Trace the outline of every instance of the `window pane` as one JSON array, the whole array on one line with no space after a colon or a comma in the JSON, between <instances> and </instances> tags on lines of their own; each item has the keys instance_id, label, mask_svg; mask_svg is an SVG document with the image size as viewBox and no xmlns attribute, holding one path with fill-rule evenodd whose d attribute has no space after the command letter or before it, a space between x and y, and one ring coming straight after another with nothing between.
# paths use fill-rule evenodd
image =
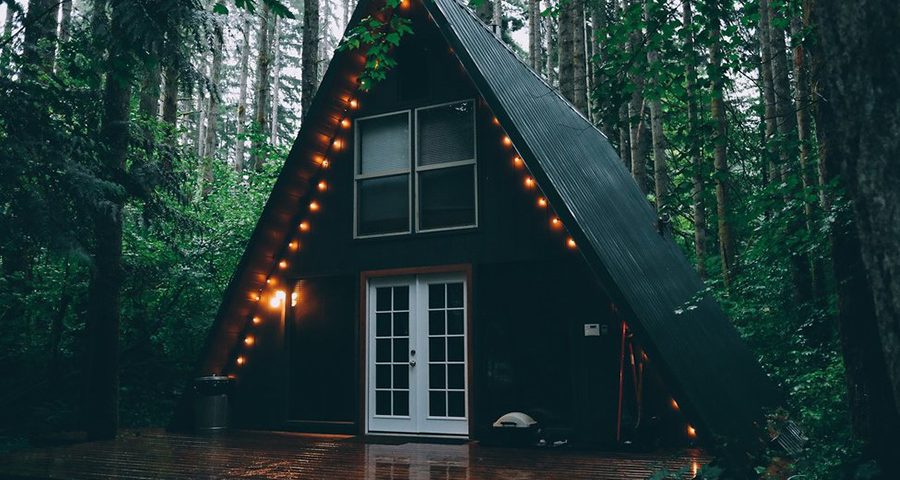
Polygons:
<instances>
[{"instance_id":1,"label":"window pane","mask_svg":"<svg viewBox=\"0 0 900 480\"><path fill-rule=\"evenodd\" d=\"M405 286L400 286L398 287L394 287L393 292L394 292L393 299L393 310L398 311L407 310L409 303L409 287Z\"/></svg>"},{"instance_id":2,"label":"window pane","mask_svg":"<svg viewBox=\"0 0 900 480\"><path fill-rule=\"evenodd\" d=\"M371 174L395 170L408 170L410 166L409 155L409 126L408 113L403 113L358 121L357 126L359 130L359 174Z\"/></svg>"},{"instance_id":3,"label":"window pane","mask_svg":"<svg viewBox=\"0 0 900 480\"><path fill-rule=\"evenodd\" d=\"M429 414L432 416L436 416L443 417L447 415L446 395L446 391L431 391L429 394Z\"/></svg>"},{"instance_id":4,"label":"window pane","mask_svg":"<svg viewBox=\"0 0 900 480\"><path fill-rule=\"evenodd\" d=\"M380 391L376 391L376 414L381 415L391 415L391 391Z\"/></svg>"},{"instance_id":5,"label":"window pane","mask_svg":"<svg viewBox=\"0 0 900 480\"><path fill-rule=\"evenodd\" d=\"M395 391L393 394L393 415L398 416L405 416L409 415L409 391Z\"/></svg>"},{"instance_id":6,"label":"window pane","mask_svg":"<svg viewBox=\"0 0 900 480\"><path fill-rule=\"evenodd\" d=\"M449 392L448 397L448 412L447 416L452 417L465 417L465 397L463 392Z\"/></svg>"},{"instance_id":7,"label":"window pane","mask_svg":"<svg viewBox=\"0 0 900 480\"><path fill-rule=\"evenodd\" d=\"M391 388L391 369L390 365L376 365L376 388Z\"/></svg>"},{"instance_id":8,"label":"window pane","mask_svg":"<svg viewBox=\"0 0 900 480\"><path fill-rule=\"evenodd\" d=\"M475 193L474 165L419 172L419 227L424 230L438 228L473 225L475 221Z\"/></svg>"},{"instance_id":9,"label":"window pane","mask_svg":"<svg viewBox=\"0 0 900 480\"><path fill-rule=\"evenodd\" d=\"M474 159L475 155L474 144L474 103L466 101L418 111L418 159L419 165L425 165Z\"/></svg>"},{"instance_id":10,"label":"window pane","mask_svg":"<svg viewBox=\"0 0 900 480\"><path fill-rule=\"evenodd\" d=\"M428 335L445 335L445 310L433 310L428 312L429 318L429 326Z\"/></svg>"},{"instance_id":11,"label":"window pane","mask_svg":"<svg viewBox=\"0 0 900 480\"><path fill-rule=\"evenodd\" d=\"M409 314L404 312L400 313L395 313L393 319L393 336L408 336L409 332Z\"/></svg>"},{"instance_id":12,"label":"window pane","mask_svg":"<svg viewBox=\"0 0 900 480\"><path fill-rule=\"evenodd\" d=\"M359 180L358 193L358 234L367 235L383 233L406 232L409 228L409 196L408 175L399 175L387 177L363 180Z\"/></svg>"},{"instance_id":13,"label":"window pane","mask_svg":"<svg viewBox=\"0 0 900 480\"><path fill-rule=\"evenodd\" d=\"M443 308L445 303L445 284L438 283L434 284L429 284L429 308Z\"/></svg>"},{"instance_id":14,"label":"window pane","mask_svg":"<svg viewBox=\"0 0 900 480\"><path fill-rule=\"evenodd\" d=\"M463 283L451 283L447 285L447 307L463 307Z\"/></svg>"},{"instance_id":15,"label":"window pane","mask_svg":"<svg viewBox=\"0 0 900 480\"><path fill-rule=\"evenodd\" d=\"M409 386L409 367L406 365L393 365L393 387L396 389L407 389Z\"/></svg>"}]
</instances>

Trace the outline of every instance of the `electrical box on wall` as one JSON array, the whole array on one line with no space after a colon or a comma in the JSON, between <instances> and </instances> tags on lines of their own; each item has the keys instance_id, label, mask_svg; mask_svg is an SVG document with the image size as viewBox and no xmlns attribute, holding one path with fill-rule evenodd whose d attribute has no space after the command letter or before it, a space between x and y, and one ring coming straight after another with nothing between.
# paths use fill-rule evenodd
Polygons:
<instances>
[{"instance_id":1,"label":"electrical box on wall","mask_svg":"<svg viewBox=\"0 0 900 480\"><path fill-rule=\"evenodd\" d=\"M584 324L584 336L587 337L596 336L600 336L601 333L600 324Z\"/></svg>"}]
</instances>

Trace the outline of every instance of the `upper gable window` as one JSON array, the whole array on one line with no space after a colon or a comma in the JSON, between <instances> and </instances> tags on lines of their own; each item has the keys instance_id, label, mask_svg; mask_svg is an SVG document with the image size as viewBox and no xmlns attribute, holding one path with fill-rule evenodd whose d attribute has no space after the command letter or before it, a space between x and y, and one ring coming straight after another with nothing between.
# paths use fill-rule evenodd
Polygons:
<instances>
[{"instance_id":1,"label":"upper gable window","mask_svg":"<svg viewBox=\"0 0 900 480\"><path fill-rule=\"evenodd\" d=\"M356 205L355 234L359 237L408 233L412 232L411 215L415 218L415 231L428 231L472 227L477 224L476 214L475 104L470 100L357 119L355 184Z\"/></svg>"}]
</instances>

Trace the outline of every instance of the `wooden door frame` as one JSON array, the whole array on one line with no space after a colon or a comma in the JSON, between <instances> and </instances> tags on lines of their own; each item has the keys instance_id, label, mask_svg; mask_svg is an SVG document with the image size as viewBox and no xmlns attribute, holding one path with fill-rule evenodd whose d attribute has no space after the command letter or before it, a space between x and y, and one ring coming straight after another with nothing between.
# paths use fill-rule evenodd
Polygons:
<instances>
[{"instance_id":1,"label":"wooden door frame","mask_svg":"<svg viewBox=\"0 0 900 480\"><path fill-rule=\"evenodd\" d=\"M366 435L368 421L366 408L368 396L367 385L367 353L368 337L367 322L368 312L367 297L369 280L376 278L423 275L445 273L460 273L464 275L466 287L466 334L467 418L468 438L472 438L473 434L474 418L473 400L475 396L473 385L472 317L473 309L472 264L450 264L444 265L388 269L361 271L359 289L359 348L358 352L359 356L359 435Z\"/></svg>"}]
</instances>

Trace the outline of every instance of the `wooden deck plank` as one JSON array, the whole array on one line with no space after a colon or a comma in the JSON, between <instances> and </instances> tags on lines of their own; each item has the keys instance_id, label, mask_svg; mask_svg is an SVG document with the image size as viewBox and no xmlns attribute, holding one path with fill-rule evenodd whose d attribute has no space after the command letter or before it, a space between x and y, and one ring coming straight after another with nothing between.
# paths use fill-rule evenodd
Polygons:
<instances>
[{"instance_id":1,"label":"wooden deck plank","mask_svg":"<svg viewBox=\"0 0 900 480\"><path fill-rule=\"evenodd\" d=\"M397 445L367 444L350 437L259 432L232 432L216 436L170 434L159 431L128 432L115 441L83 443L65 446L28 449L0 456L0 478L91 479L197 479L242 478L353 480L451 480L496 479L532 480L561 479L569 480L644 479L663 468L673 471L686 467L689 472L708 462L709 458L700 450L644 454L615 452L607 453L566 449L529 449L488 447L475 444L456 445L411 443Z\"/></svg>"}]
</instances>

